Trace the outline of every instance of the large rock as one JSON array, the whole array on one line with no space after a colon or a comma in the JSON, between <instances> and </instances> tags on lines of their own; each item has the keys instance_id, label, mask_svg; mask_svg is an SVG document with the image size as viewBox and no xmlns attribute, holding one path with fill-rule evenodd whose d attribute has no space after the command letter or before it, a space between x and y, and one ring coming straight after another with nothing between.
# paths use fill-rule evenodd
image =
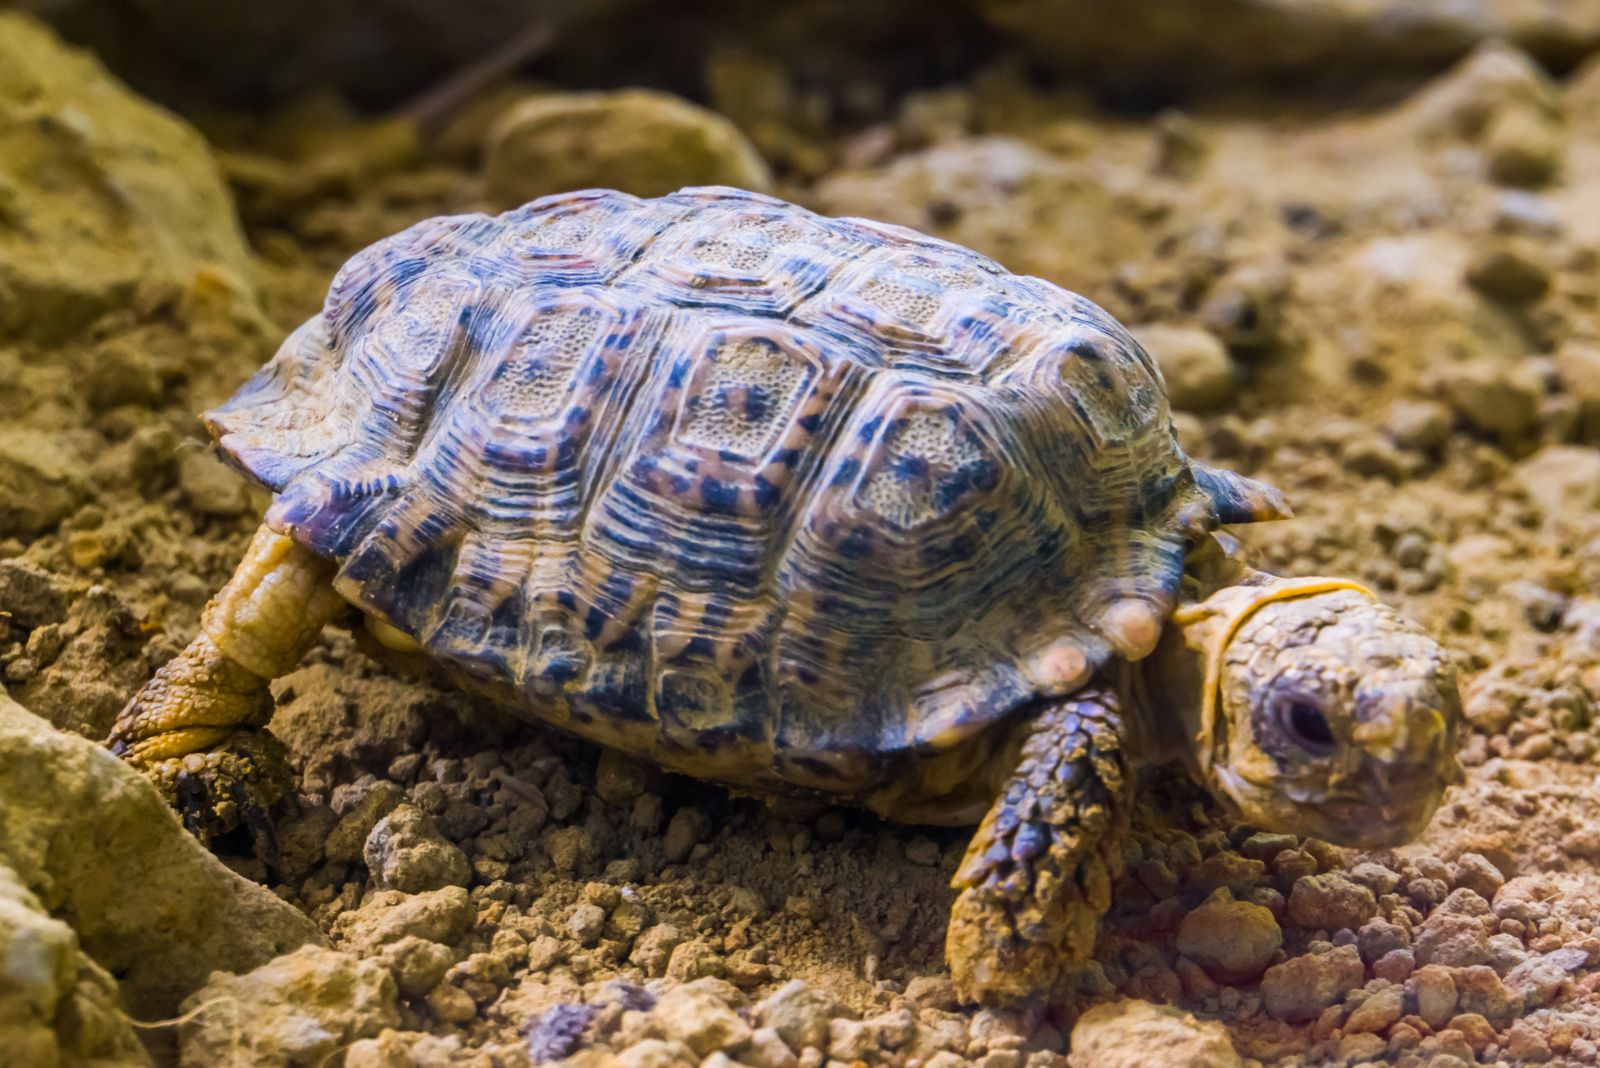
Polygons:
<instances>
[{"instance_id":1,"label":"large rock","mask_svg":"<svg viewBox=\"0 0 1600 1068\"><path fill-rule=\"evenodd\" d=\"M231 872L186 832L149 782L98 745L55 729L0 693L0 861L11 866L48 913L72 924L84 951L106 970L119 977L130 1012L145 1019L173 1015L184 997L202 985L213 970L245 971L295 946L323 941L313 922L265 889Z\"/></svg>"},{"instance_id":2,"label":"large rock","mask_svg":"<svg viewBox=\"0 0 1600 1068\"><path fill-rule=\"evenodd\" d=\"M182 295L221 289L247 295L250 260L220 169L200 135L167 112L132 95L88 55L63 46L43 26L17 14L0 12L0 334L20 334L46 341L70 336L99 314L128 302L134 293L166 285Z\"/></svg>"},{"instance_id":3,"label":"large rock","mask_svg":"<svg viewBox=\"0 0 1600 1068\"><path fill-rule=\"evenodd\" d=\"M523 102L498 120L488 135L485 163L486 194L499 207L510 208L547 194L594 187L614 188L643 197L661 196L691 185L725 185L761 191L773 181L765 163L737 128L723 117L666 93L630 89L619 92L554 94Z\"/></svg>"},{"instance_id":4,"label":"large rock","mask_svg":"<svg viewBox=\"0 0 1600 1068\"><path fill-rule=\"evenodd\" d=\"M183 1003L185 1011L194 1015L180 1029L181 1064L186 1068L199 1068L232 1063L271 1068L335 1063L336 1055L356 1040L373 1037L400 1024L395 983L386 968L376 960L359 960L348 954L316 946L304 946L243 975L218 975Z\"/></svg>"},{"instance_id":5,"label":"large rock","mask_svg":"<svg viewBox=\"0 0 1600 1068\"><path fill-rule=\"evenodd\" d=\"M1144 0L1109 5L1091 0L976 0L989 22L1044 62L1108 88L1210 89L1228 85L1282 81L1295 87L1387 74L1436 70L1487 40L1508 39L1554 65L1569 65L1600 44L1600 4L1590 0L1483 0L1467 3L1426 0L1213 0L1202 3Z\"/></svg>"},{"instance_id":6,"label":"large rock","mask_svg":"<svg viewBox=\"0 0 1600 1068\"><path fill-rule=\"evenodd\" d=\"M1073 1068L1142 1068L1149 1065L1182 1065L1188 1068L1239 1068L1243 1062L1234 1048L1222 1023L1202 1020L1174 1006L1152 1004L1138 1000L1126 999L1096 1006L1084 1013L1073 1030L1068 1064Z\"/></svg>"},{"instance_id":7,"label":"large rock","mask_svg":"<svg viewBox=\"0 0 1600 1068\"><path fill-rule=\"evenodd\" d=\"M116 983L104 970L83 954L71 926L46 914L36 896L23 886L11 869L0 863L0 1050L4 1063L39 1067L95 1064L99 1068L150 1065L150 1059L121 1008Z\"/></svg>"}]
</instances>

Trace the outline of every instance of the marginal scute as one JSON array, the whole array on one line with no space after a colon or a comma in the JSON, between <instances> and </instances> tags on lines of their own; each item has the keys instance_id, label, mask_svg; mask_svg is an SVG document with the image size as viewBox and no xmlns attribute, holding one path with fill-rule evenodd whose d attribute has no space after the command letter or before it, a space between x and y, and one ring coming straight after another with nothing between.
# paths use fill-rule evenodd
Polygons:
<instances>
[{"instance_id":1,"label":"marginal scute","mask_svg":"<svg viewBox=\"0 0 1600 1068\"><path fill-rule=\"evenodd\" d=\"M772 197L705 187L649 201L599 189L548 197L497 217L466 215L426 221L359 254L337 275L325 305L235 397L207 417L230 461L279 493L266 522L338 562L339 593L415 642L450 672L529 714L681 770L761 790L792 785L863 797L898 781L928 753L952 752L1039 700L1080 687L1114 655L1139 656L1176 600L1186 547L1219 524L1283 513L1269 489L1189 461L1177 444L1156 367L1132 337L1091 302L1038 279L1017 277L971 251L891 225L821 217Z\"/></svg>"}]
</instances>

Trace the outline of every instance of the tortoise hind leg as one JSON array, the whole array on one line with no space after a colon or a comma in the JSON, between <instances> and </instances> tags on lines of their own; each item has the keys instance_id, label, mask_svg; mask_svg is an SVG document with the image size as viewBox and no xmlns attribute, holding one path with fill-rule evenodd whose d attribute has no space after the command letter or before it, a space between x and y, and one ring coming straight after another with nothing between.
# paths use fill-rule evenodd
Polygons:
<instances>
[{"instance_id":1,"label":"tortoise hind leg","mask_svg":"<svg viewBox=\"0 0 1600 1068\"><path fill-rule=\"evenodd\" d=\"M1090 958L1099 921L1110 904L1111 881L1120 863L1120 833L1128 820L1130 781L1124 724L1113 693L1089 690L1050 702L1025 726L1017 765L974 837L952 883L961 892L953 908L946 943L947 957L958 992L967 1000L997 1005L1045 998L1073 964Z\"/></svg>"},{"instance_id":2,"label":"tortoise hind leg","mask_svg":"<svg viewBox=\"0 0 1600 1068\"><path fill-rule=\"evenodd\" d=\"M228 584L206 605L199 634L179 656L162 667L120 713L106 744L116 753L146 773L179 811L189 829L204 841L244 823L256 831L259 845L266 812L285 794L288 780L283 747L264 729L273 711L269 682L293 668L311 647L322 628L346 606L331 587L333 565L281 535L262 526Z\"/></svg>"}]
</instances>

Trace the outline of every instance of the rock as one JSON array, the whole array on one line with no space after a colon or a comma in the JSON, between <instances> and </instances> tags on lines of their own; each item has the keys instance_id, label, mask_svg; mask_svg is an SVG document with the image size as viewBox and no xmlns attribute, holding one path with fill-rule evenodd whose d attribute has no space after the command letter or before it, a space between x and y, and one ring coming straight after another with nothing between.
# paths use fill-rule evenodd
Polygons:
<instances>
[{"instance_id":1,"label":"rock","mask_svg":"<svg viewBox=\"0 0 1600 1068\"><path fill-rule=\"evenodd\" d=\"M239 1061L264 1067L323 1063L354 1040L377 1036L383 1029L397 1027L400 1021L393 979L381 964L317 946L305 946L242 975L219 974L184 1002L184 1011L201 1009L193 1018L180 1025L180 1063L187 1068L201 1068Z\"/></svg>"},{"instance_id":2,"label":"rock","mask_svg":"<svg viewBox=\"0 0 1600 1068\"><path fill-rule=\"evenodd\" d=\"M1357 930L1378 911L1376 899L1371 889L1353 880L1340 870L1322 874L1304 876L1296 880L1289 897L1287 905L1289 918L1303 928L1333 932L1343 929Z\"/></svg>"},{"instance_id":3,"label":"rock","mask_svg":"<svg viewBox=\"0 0 1600 1068\"><path fill-rule=\"evenodd\" d=\"M652 1013L667 1040L681 1042L703 1058L715 1051L740 1046L751 1038L752 1030L727 1003L708 990L692 984L674 988L661 996Z\"/></svg>"},{"instance_id":4,"label":"rock","mask_svg":"<svg viewBox=\"0 0 1600 1068\"><path fill-rule=\"evenodd\" d=\"M1484 357L1462 361L1439 373L1434 384L1465 423L1513 449L1530 438L1537 424L1539 400L1543 393L1543 384L1537 372L1525 362L1509 363L1496 358Z\"/></svg>"},{"instance_id":5,"label":"rock","mask_svg":"<svg viewBox=\"0 0 1600 1068\"><path fill-rule=\"evenodd\" d=\"M597 942L603 930L607 917L605 910L597 905L586 903L581 903L575 907L568 920L567 928L572 937L578 941L580 945L591 946Z\"/></svg>"},{"instance_id":6,"label":"rock","mask_svg":"<svg viewBox=\"0 0 1600 1068\"><path fill-rule=\"evenodd\" d=\"M186 506L203 514L224 517L238 516L253 510L248 484L239 474L228 467L211 451L192 451L184 454L178 463L178 485L184 496Z\"/></svg>"},{"instance_id":7,"label":"rock","mask_svg":"<svg viewBox=\"0 0 1600 1068\"><path fill-rule=\"evenodd\" d=\"M435 987L425 998L425 1003L432 1014L445 1023L464 1024L474 1019L478 1012L474 999L461 987L449 982L443 982Z\"/></svg>"},{"instance_id":8,"label":"rock","mask_svg":"<svg viewBox=\"0 0 1600 1068\"><path fill-rule=\"evenodd\" d=\"M1558 348L1553 358L1554 369L1561 390L1576 401L1578 408L1578 434L1581 441L1592 444L1600 441L1600 347L1576 343L1567 343Z\"/></svg>"},{"instance_id":9,"label":"rock","mask_svg":"<svg viewBox=\"0 0 1600 1068\"><path fill-rule=\"evenodd\" d=\"M1451 424L1451 412L1447 407L1435 401L1421 400L1400 400L1392 403L1385 421L1385 428L1398 446L1404 448L1422 450L1434 449L1443 444L1448 437Z\"/></svg>"},{"instance_id":10,"label":"rock","mask_svg":"<svg viewBox=\"0 0 1600 1068\"><path fill-rule=\"evenodd\" d=\"M449 1063L463 1047L458 1036L439 1036L416 1032L385 1029L376 1037L359 1040L350 1046L344 1057L344 1068L426 1068Z\"/></svg>"},{"instance_id":11,"label":"rock","mask_svg":"<svg viewBox=\"0 0 1600 1068\"><path fill-rule=\"evenodd\" d=\"M1404 992L1401 986L1391 985L1375 992L1350 1013L1344 1025L1345 1032L1382 1032L1401 1018L1404 1007Z\"/></svg>"},{"instance_id":12,"label":"rock","mask_svg":"<svg viewBox=\"0 0 1600 1068\"><path fill-rule=\"evenodd\" d=\"M7 1063L19 1065L99 1065L131 1068L152 1063L123 1010L115 980L83 953L71 926L48 915L35 895L24 887L10 868L0 863L0 1047Z\"/></svg>"},{"instance_id":13,"label":"rock","mask_svg":"<svg viewBox=\"0 0 1600 1068\"><path fill-rule=\"evenodd\" d=\"M458 847L446 840L428 816L410 804L401 804L375 825L365 844L364 858L380 888L412 893L453 885L465 887L471 880L471 869L466 856Z\"/></svg>"},{"instance_id":14,"label":"rock","mask_svg":"<svg viewBox=\"0 0 1600 1068\"><path fill-rule=\"evenodd\" d=\"M1158 0L1137 0L1111 9L1090 0L982 0L981 11L998 31L1008 35L1038 61L1091 85L1128 90L1204 90L1244 84L1369 84L1375 72L1424 73L1456 60L1482 41L1508 39L1560 64L1568 64L1592 50L1600 39L1600 11L1586 5L1556 5L1510 0L1449 4L1410 0L1396 4L1375 4L1362 0L1327 0L1312 5L1294 0L1254 0L1201 5L1175 5Z\"/></svg>"},{"instance_id":15,"label":"rock","mask_svg":"<svg viewBox=\"0 0 1600 1068\"><path fill-rule=\"evenodd\" d=\"M1550 521L1587 515L1600 506L1600 449L1571 445L1547 445L1515 466L1513 473L1514 480Z\"/></svg>"},{"instance_id":16,"label":"rock","mask_svg":"<svg viewBox=\"0 0 1600 1068\"><path fill-rule=\"evenodd\" d=\"M253 308L255 300L244 280L251 274L250 258L219 167L199 134L169 113L129 93L87 54L63 46L48 30L24 16L0 12L0 146L0 188L6 224L0 227L0 293L0 332L19 333L47 343L75 336L104 312L127 303L137 289L164 286L181 295L219 287Z\"/></svg>"},{"instance_id":17,"label":"rock","mask_svg":"<svg viewBox=\"0 0 1600 1068\"><path fill-rule=\"evenodd\" d=\"M1456 987L1450 970L1442 966L1433 965L1419 968L1405 983L1405 990L1408 1001L1414 1003L1417 1015L1435 1030L1442 1028L1455 1015L1458 1002Z\"/></svg>"},{"instance_id":18,"label":"rock","mask_svg":"<svg viewBox=\"0 0 1600 1068\"><path fill-rule=\"evenodd\" d=\"M345 863L362 860L366 842L379 821L393 811L404 799L405 793L397 784L381 779L364 793L354 805L339 816L338 821L328 834L325 843L325 857L331 861Z\"/></svg>"},{"instance_id":19,"label":"rock","mask_svg":"<svg viewBox=\"0 0 1600 1068\"><path fill-rule=\"evenodd\" d=\"M76 735L62 734L0 693L0 857L52 915L72 916L82 950L118 979L130 1013L147 1019L174 1015L180 1000L204 983L213 970L248 970L295 946L323 941L314 923L266 889L231 872L186 832L149 782L104 749Z\"/></svg>"},{"instance_id":20,"label":"rock","mask_svg":"<svg viewBox=\"0 0 1600 1068\"><path fill-rule=\"evenodd\" d=\"M794 1053L772 1028L758 1028L753 1032L750 1045L752 1062L755 1068L797 1068L798 1061Z\"/></svg>"},{"instance_id":21,"label":"rock","mask_svg":"<svg viewBox=\"0 0 1600 1068\"><path fill-rule=\"evenodd\" d=\"M679 809L673 814L662 840L664 857L671 863L680 863L687 859L694 846L703 840L710 831L711 820L704 810L696 806L689 805Z\"/></svg>"},{"instance_id":22,"label":"rock","mask_svg":"<svg viewBox=\"0 0 1600 1068\"><path fill-rule=\"evenodd\" d=\"M1243 1064L1221 1022L1201 1020L1176 1007L1126 999L1092 1007L1081 1016L1073 1030L1067 1062L1070 1068L1143 1068L1151 1064L1183 1065L1187 1068L1240 1068Z\"/></svg>"},{"instance_id":23,"label":"rock","mask_svg":"<svg viewBox=\"0 0 1600 1068\"><path fill-rule=\"evenodd\" d=\"M1455 886L1473 891L1486 901L1492 901L1499 890L1505 883L1505 876L1487 859L1478 853L1463 853L1457 860L1455 867Z\"/></svg>"},{"instance_id":24,"label":"rock","mask_svg":"<svg viewBox=\"0 0 1600 1068\"><path fill-rule=\"evenodd\" d=\"M689 185L725 185L761 191L770 188L772 180L765 163L736 127L720 116L667 93L645 90L555 94L521 103L495 123L486 140L484 173L487 196L502 208L512 208L547 194L597 187L614 188L646 198L663 195Z\"/></svg>"},{"instance_id":25,"label":"rock","mask_svg":"<svg viewBox=\"0 0 1600 1068\"><path fill-rule=\"evenodd\" d=\"M1411 947L1410 932L1405 928L1376 916L1362 926L1357 933L1357 944L1363 959L1370 965L1391 951Z\"/></svg>"},{"instance_id":26,"label":"rock","mask_svg":"<svg viewBox=\"0 0 1600 1068\"><path fill-rule=\"evenodd\" d=\"M1185 411L1204 412L1223 407L1232 399L1236 384L1235 370L1227 349L1215 335L1204 329L1163 324L1150 324L1131 328L1131 332L1155 360L1167 385L1169 397L1174 408Z\"/></svg>"},{"instance_id":27,"label":"rock","mask_svg":"<svg viewBox=\"0 0 1600 1068\"><path fill-rule=\"evenodd\" d=\"M1552 1059L1552 1050L1547 1038L1529 1020L1518 1020L1511 1027L1505 1036L1504 1051L1512 1063L1520 1065L1545 1063Z\"/></svg>"},{"instance_id":28,"label":"rock","mask_svg":"<svg viewBox=\"0 0 1600 1068\"><path fill-rule=\"evenodd\" d=\"M671 1042L650 1038L634 1044L618 1054L617 1061L619 1068L692 1068L699 1060L691 1049L680 1042Z\"/></svg>"},{"instance_id":29,"label":"rock","mask_svg":"<svg viewBox=\"0 0 1600 1068\"><path fill-rule=\"evenodd\" d=\"M1537 188L1550 184L1559 175L1565 154L1565 143L1560 124L1547 115L1531 109L1511 109L1496 115L1490 122L1482 138L1489 175L1494 182L1514 187Z\"/></svg>"},{"instance_id":30,"label":"rock","mask_svg":"<svg viewBox=\"0 0 1600 1068\"><path fill-rule=\"evenodd\" d=\"M1467 267L1467 281L1485 297L1505 304L1518 305L1532 303L1546 294L1551 284L1551 271L1531 244L1505 239L1490 244L1478 251Z\"/></svg>"},{"instance_id":31,"label":"rock","mask_svg":"<svg viewBox=\"0 0 1600 1068\"><path fill-rule=\"evenodd\" d=\"M1487 940L1490 953L1488 964L1498 974L1503 975L1530 960L1533 955L1524 947L1521 937L1507 933L1498 933L1489 936Z\"/></svg>"},{"instance_id":32,"label":"rock","mask_svg":"<svg viewBox=\"0 0 1600 1068\"><path fill-rule=\"evenodd\" d=\"M1316 1019L1326 1008L1337 1003L1351 990L1361 986L1365 979L1365 970L1355 945L1346 945L1324 952L1293 958L1267 969L1260 986L1267 1010L1275 1018L1291 1022L1305 1022Z\"/></svg>"},{"instance_id":33,"label":"rock","mask_svg":"<svg viewBox=\"0 0 1600 1068\"><path fill-rule=\"evenodd\" d=\"M447 946L411 935L407 935L381 947L377 958L391 971L400 994L410 998L423 997L436 987L456 960L456 952Z\"/></svg>"},{"instance_id":34,"label":"rock","mask_svg":"<svg viewBox=\"0 0 1600 1068\"><path fill-rule=\"evenodd\" d=\"M87 465L66 436L30 430L0 428L0 535L36 535L52 529L87 499L90 487L82 474Z\"/></svg>"},{"instance_id":35,"label":"rock","mask_svg":"<svg viewBox=\"0 0 1600 1068\"><path fill-rule=\"evenodd\" d=\"M636 940L629 957L630 962L640 967L648 976L657 977L665 975L674 951L685 941L685 936L676 926L669 923L661 923L648 928Z\"/></svg>"},{"instance_id":36,"label":"rock","mask_svg":"<svg viewBox=\"0 0 1600 1068\"><path fill-rule=\"evenodd\" d=\"M1177 950L1201 966L1210 977L1220 982L1234 984L1250 981L1260 976L1282 945L1282 933L1271 911L1257 904L1235 901L1226 890L1219 890L1204 903L1184 917L1177 935Z\"/></svg>"},{"instance_id":37,"label":"rock","mask_svg":"<svg viewBox=\"0 0 1600 1068\"><path fill-rule=\"evenodd\" d=\"M1414 950L1418 962L1423 965L1438 964L1453 967L1461 967L1486 963L1490 958L1488 939L1481 921L1475 917L1438 910L1429 916L1415 937Z\"/></svg>"},{"instance_id":38,"label":"rock","mask_svg":"<svg viewBox=\"0 0 1600 1068\"><path fill-rule=\"evenodd\" d=\"M1364 861L1351 867L1347 874L1355 881L1366 886L1379 896L1391 893L1397 888L1400 882L1400 875L1384 865L1369 861Z\"/></svg>"},{"instance_id":39,"label":"rock","mask_svg":"<svg viewBox=\"0 0 1600 1068\"><path fill-rule=\"evenodd\" d=\"M343 946L360 955L370 955L379 948L411 936L427 941L449 945L459 941L467 932L475 920L475 910L467 890L458 886L448 886L437 890L410 895L388 890L374 894L357 909L340 915L333 928L334 938Z\"/></svg>"},{"instance_id":40,"label":"rock","mask_svg":"<svg viewBox=\"0 0 1600 1068\"><path fill-rule=\"evenodd\" d=\"M1523 1009L1523 996L1509 990L1492 968L1485 965L1455 968L1453 973L1458 999L1458 1014L1476 1013L1484 1017L1497 1029L1506 1027Z\"/></svg>"},{"instance_id":41,"label":"rock","mask_svg":"<svg viewBox=\"0 0 1600 1068\"><path fill-rule=\"evenodd\" d=\"M1572 973L1587 965L1587 955L1582 949L1563 949L1531 958L1511 969L1504 977L1503 983L1507 990L1523 999L1524 1008L1530 1011L1552 1004L1573 984Z\"/></svg>"},{"instance_id":42,"label":"rock","mask_svg":"<svg viewBox=\"0 0 1600 1068\"><path fill-rule=\"evenodd\" d=\"M67 617L68 606L73 592L70 581L32 563L18 559L0 560L0 610L6 613L12 622L30 630L63 622Z\"/></svg>"},{"instance_id":43,"label":"rock","mask_svg":"<svg viewBox=\"0 0 1600 1068\"><path fill-rule=\"evenodd\" d=\"M756 1020L773 1029L792 1050L799 1051L809 1046L824 1049L828 1044L830 1019L845 1015L844 1010L827 995L796 979L788 982L756 1007Z\"/></svg>"},{"instance_id":44,"label":"rock","mask_svg":"<svg viewBox=\"0 0 1600 1068\"><path fill-rule=\"evenodd\" d=\"M1559 92L1549 76L1528 54L1499 41L1480 46L1469 56L1423 88L1403 108L1421 141L1437 145L1467 144L1481 147L1490 138L1497 123L1518 115L1553 124L1559 120Z\"/></svg>"},{"instance_id":45,"label":"rock","mask_svg":"<svg viewBox=\"0 0 1600 1068\"><path fill-rule=\"evenodd\" d=\"M1386 1043L1382 1036L1370 1033L1357 1032L1344 1035L1340 1040L1337 1053L1340 1063L1350 1065L1375 1062L1381 1059L1386 1047Z\"/></svg>"},{"instance_id":46,"label":"rock","mask_svg":"<svg viewBox=\"0 0 1600 1068\"><path fill-rule=\"evenodd\" d=\"M645 762L631 758L611 749L603 749L596 767L595 792L605 803L630 807L641 795L659 790L663 779L660 770Z\"/></svg>"},{"instance_id":47,"label":"rock","mask_svg":"<svg viewBox=\"0 0 1600 1068\"><path fill-rule=\"evenodd\" d=\"M1415 956L1409 948L1402 948L1389 951L1372 963L1371 967L1375 977L1397 984L1404 983L1416 969Z\"/></svg>"}]
</instances>

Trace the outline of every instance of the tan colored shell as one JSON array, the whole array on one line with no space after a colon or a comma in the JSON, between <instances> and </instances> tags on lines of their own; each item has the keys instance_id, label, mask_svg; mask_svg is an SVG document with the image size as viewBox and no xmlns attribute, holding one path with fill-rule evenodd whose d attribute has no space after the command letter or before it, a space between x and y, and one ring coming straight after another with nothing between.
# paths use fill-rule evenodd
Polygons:
<instances>
[{"instance_id":1,"label":"tan colored shell","mask_svg":"<svg viewBox=\"0 0 1600 1068\"><path fill-rule=\"evenodd\" d=\"M1072 690L1113 655L1107 623L1133 604L1163 619L1175 603L1186 541L1218 525L1278 514L1273 491L1190 461L1175 442L1159 373L1132 337L1091 302L1037 279L1015 276L971 251L896 227L821 217L770 197L711 187L646 201L603 190L547 198L499 217L434 218L356 255L334 281L324 311L292 335L272 362L208 419L226 456L279 495L267 522L342 565L337 586L348 599L413 637L448 669L527 713L684 771L758 788L794 785L860 795L1009 718L1042 695Z\"/></svg>"}]
</instances>

